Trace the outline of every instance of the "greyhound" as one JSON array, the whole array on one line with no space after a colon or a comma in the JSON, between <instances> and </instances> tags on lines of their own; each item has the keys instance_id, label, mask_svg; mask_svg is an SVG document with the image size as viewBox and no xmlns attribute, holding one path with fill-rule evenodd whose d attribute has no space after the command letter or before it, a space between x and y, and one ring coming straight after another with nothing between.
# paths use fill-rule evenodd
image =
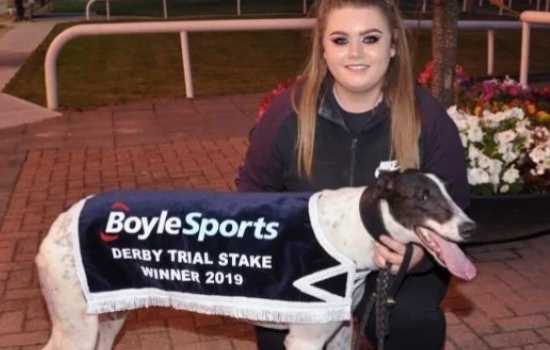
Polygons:
<instances>
[{"instance_id":1,"label":"greyhound","mask_svg":"<svg viewBox=\"0 0 550 350\"><path fill-rule=\"evenodd\" d=\"M314 197L318 225L333 246L352 261L358 271L371 271L377 269L374 260L375 239L367 229L370 217L377 216L385 232L400 242L419 244L454 275L465 280L474 279L477 270L456 244L470 237L475 228L475 224L452 199L442 182L437 176L414 170L407 170L403 172L383 172L374 185L366 187L353 187L317 192ZM75 268L71 229L73 221L78 220L79 212L74 207L58 216L41 245L36 260L42 289L52 321L52 334L44 349L70 350L79 349L91 350L95 349L102 350L111 349L115 339L125 320L125 312L106 313L101 315L86 313L86 302ZM274 326L290 329L284 345L290 350L317 350L322 348L329 337L340 326L342 322L330 322L321 324L292 323ZM362 292L353 292L354 305L358 302Z\"/></svg>"}]
</instances>

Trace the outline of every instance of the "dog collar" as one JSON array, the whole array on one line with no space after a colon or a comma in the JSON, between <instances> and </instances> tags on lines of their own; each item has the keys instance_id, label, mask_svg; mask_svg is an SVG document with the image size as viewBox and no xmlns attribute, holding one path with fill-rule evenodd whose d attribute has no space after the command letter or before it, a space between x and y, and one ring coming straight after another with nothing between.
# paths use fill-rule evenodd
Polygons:
<instances>
[{"instance_id":1,"label":"dog collar","mask_svg":"<svg viewBox=\"0 0 550 350\"><path fill-rule=\"evenodd\" d=\"M382 234L387 234L386 229L382 220L380 209L380 198L377 196L373 196L368 193L367 189L363 194L360 201L360 216L363 224L369 234L377 241L379 241Z\"/></svg>"}]
</instances>

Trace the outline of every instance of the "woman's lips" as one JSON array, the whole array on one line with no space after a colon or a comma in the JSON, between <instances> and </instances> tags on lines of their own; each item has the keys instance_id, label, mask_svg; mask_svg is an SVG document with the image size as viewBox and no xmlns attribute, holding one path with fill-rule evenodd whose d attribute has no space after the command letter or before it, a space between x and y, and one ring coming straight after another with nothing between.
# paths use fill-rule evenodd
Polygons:
<instances>
[{"instance_id":1,"label":"woman's lips","mask_svg":"<svg viewBox=\"0 0 550 350\"><path fill-rule=\"evenodd\" d=\"M369 67L368 65L358 64L354 64L352 65L346 65L346 68L354 71L358 71L365 70Z\"/></svg>"}]
</instances>

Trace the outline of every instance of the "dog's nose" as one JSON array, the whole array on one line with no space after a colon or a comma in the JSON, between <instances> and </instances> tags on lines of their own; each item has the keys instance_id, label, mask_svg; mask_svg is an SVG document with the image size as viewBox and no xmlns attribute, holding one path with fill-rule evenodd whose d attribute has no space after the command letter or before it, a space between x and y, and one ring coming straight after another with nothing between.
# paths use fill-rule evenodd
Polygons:
<instances>
[{"instance_id":1,"label":"dog's nose","mask_svg":"<svg viewBox=\"0 0 550 350\"><path fill-rule=\"evenodd\" d=\"M459 226L459 232L461 236L465 239L467 239L471 238L474 233L476 229L476 223L472 221L468 221L461 223Z\"/></svg>"}]
</instances>

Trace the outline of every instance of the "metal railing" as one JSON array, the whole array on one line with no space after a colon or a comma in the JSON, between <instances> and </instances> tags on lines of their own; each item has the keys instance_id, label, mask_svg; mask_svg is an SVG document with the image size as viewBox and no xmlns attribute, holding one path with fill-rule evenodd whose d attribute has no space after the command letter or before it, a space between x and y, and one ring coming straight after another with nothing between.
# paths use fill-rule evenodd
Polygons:
<instances>
[{"instance_id":1,"label":"metal railing","mask_svg":"<svg viewBox=\"0 0 550 350\"><path fill-rule=\"evenodd\" d=\"M521 57L520 66L520 83L523 87L527 87L528 79L529 58L530 48L530 29L532 24L550 24L550 12L530 11L526 11L521 14L520 19L522 23Z\"/></svg>"},{"instance_id":2,"label":"metal railing","mask_svg":"<svg viewBox=\"0 0 550 350\"><path fill-rule=\"evenodd\" d=\"M57 109L58 104L57 59L61 50L66 43L75 38L83 36L121 34L150 33L180 33L180 38L186 93L187 98L194 98L188 40L188 32L236 31L279 30L295 30L311 28L315 20L302 18L298 19L266 19L244 20L208 20L186 21L156 22L110 23L92 24L82 24L71 27L59 34L51 43L46 54L44 66L47 103L47 107L52 110Z\"/></svg>"},{"instance_id":3,"label":"metal railing","mask_svg":"<svg viewBox=\"0 0 550 350\"><path fill-rule=\"evenodd\" d=\"M86 5L85 12L86 18L89 22L90 18L91 6L98 0L89 0ZM102 0L105 1L106 20L110 20L111 17L110 12L111 14L110 0ZM167 0L162 0L163 11L163 15L164 19L168 19Z\"/></svg>"},{"instance_id":4,"label":"metal railing","mask_svg":"<svg viewBox=\"0 0 550 350\"><path fill-rule=\"evenodd\" d=\"M300 30L312 28L315 19L295 18L293 19L249 19L176 21L115 23L83 24L71 27L61 33L53 40L48 49L45 60L45 78L47 105L49 109L57 109L59 105L58 98L57 61L60 51L66 43L75 38L83 36L121 34L152 33L180 33L180 42L182 54L182 60L186 94L187 98L193 98L194 94L191 64L189 52L188 32L241 31L274 30ZM519 29L523 23L512 21L459 21L459 30L487 30L487 74L492 75L494 71L494 31L501 29ZM433 23L428 20L406 20L405 25L410 28L431 29Z\"/></svg>"},{"instance_id":5,"label":"metal railing","mask_svg":"<svg viewBox=\"0 0 550 350\"><path fill-rule=\"evenodd\" d=\"M91 17L91 6L98 0L89 0L86 5L85 12L86 20L90 21ZM106 20L110 20L111 18L110 12L111 14L110 0L102 0L105 1ZM242 16L242 9L241 0L236 0L236 10L237 16ZM166 20L168 17L167 0L162 0L163 10L163 16ZM302 14L306 14L308 10L308 5L307 0L302 0Z\"/></svg>"},{"instance_id":6,"label":"metal railing","mask_svg":"<svg viewBox=\"0 0 550 350\"><path fill-rule=\"evenodd\" d=\"M475 0L462 0L462 12L468 12L469 6L475 4ZM90 20L90 16L91 6L98 0L89 0L86 5L85 15L87 20ZM110 0L101 0L105 1L106 11L106 19L110 21L111 15ZM241 17L242 13L242 0L236 0L236 15ZM162 1L163 8L163 12L164 20L168 18L167 0ZM308 10L308 0L302 0L302 13L306 14ZM426 13L428 4L427 5L427 0L422 0L421 9L422 13ZM541 0L536 0L535 7L535 11L541 11ZM545 0L544 11L550 11L550 0ZM507 0L507 7L512 8L513 2L512 0ZM483 0L478 0L478 6L481 7L483 6ZM498 12L501 15L503 15L503 8L501 7ZM529 0L529 6L533 6L533 1Z\"/></svg>"}]
</instances>

